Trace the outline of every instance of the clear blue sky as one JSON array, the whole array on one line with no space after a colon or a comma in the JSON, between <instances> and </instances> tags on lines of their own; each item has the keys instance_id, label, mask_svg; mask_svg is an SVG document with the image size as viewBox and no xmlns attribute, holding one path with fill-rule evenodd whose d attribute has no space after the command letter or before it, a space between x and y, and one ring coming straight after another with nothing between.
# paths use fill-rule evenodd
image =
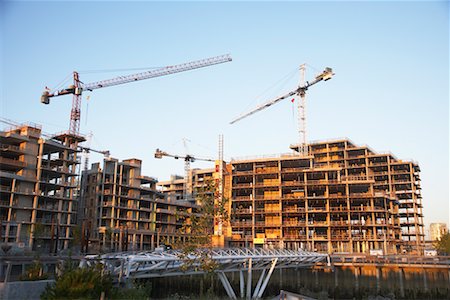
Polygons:
<instances>
[{"instance_id":1,"label":"clear blue sky","mask_svg":"<svg viewBox=\"0 0 450 300\"><path fill-rule=\"evenodd\" d=\"M366 144L378 151L390 151L400 159L414 159L421 164L425 223L449 221L449 2L252 2L213 3L203 2L157 3L153 2L4 2L0 3L1 45L1 117L21 122L30 121L44 125L42 130L52 133L68 130L71 96L55 98L46 107L38 100L45 86L54 87L73 71L166 66L231 52L233 62L194 71L98 90L90 94L88 114L83 98L81 129L83 133L93 132L92 148L109 149L113 156L121 159L136 157L143 160L145 174L164 180L174 173L183 174L183 163L169 158L157 160L152 157L156 147L178 154L184 154L182 138L189 138L189 151L198 156L217 157L217 136L222 132L225 137L225 157L231 157L288 152L288 145L298 141L296 122L291 101L285 101L231 126L227 123L235 116L261 102L295 87L299 79L295 70L304 61L317 69L307 69L307 77L311 78L326 66L332 67L336 74L334 78L311 88L308 95L308 132L310 141L346 136L358 144ZM122 73L81 73L81 81L88 82L105 79ZM285 84L262 93L289 73L293 74ZM208 166L196 162L197 167ZM93 155L91 161L101 158Z\"/></svg>"}]
</instances>

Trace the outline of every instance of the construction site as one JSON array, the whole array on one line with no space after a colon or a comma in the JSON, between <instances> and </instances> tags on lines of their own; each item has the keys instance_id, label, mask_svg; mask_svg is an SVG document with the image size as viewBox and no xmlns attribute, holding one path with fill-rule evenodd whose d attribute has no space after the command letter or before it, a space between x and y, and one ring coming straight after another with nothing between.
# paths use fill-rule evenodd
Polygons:
<instances>
[{"instance_id":1,"label":"construction site","mask_svg":"<svg viewBox=\"0 0 450 300\"><path fill-rule=\"evenodd\" d=\"M412 161L404 161L389 153L378 153L367 146L359 146L348 139L308 142L306 136L305 94L308 88L320 82L330 80L334 74L331 68L326 68L310 82L304 79L304 65L300 66L301 84L290 92L260 105L232 121L234 123L287 98L298 96L299 142L291 147L291 153L265 157L234 159L225 163L223 156L223 136L219 141L218 159L204 159L189 155L175 155L156 149L155 158L170 157L185 160L185 176L174 176L165 182L141 174L142 160L137 158L123 160L107 157L101 163L95 163L81 172L79 153L85 150L103 152L81 146L86 139L80 133L80 111L82 92L185 71L231 61L230 56L222 56L87 84L82 83L77 72L73 74L74 84L64 89L55 91L45 90L41 98L42 103L49 104L52 97L73 94L73 101L69 131L57 135L42 137L40 125L17 125L1 132L1 166L0 239L2 243L12 243L18 247L55 253L69 248L74 240L74 227L81 229L81 248L83 252L142 250L153 249L161 244L175 244L190 238L186 225L199 208L196 199L199 189L209 181L214 182L216 190L210 194L228 199L226 221L214 220L214 245L222 247L253 247L309 250L327 253L367 253L390 254L407 253L422 254L424 249L424 228L419 165ZM189 164L195 160L214 161L214 168L192 169Z\"/></svg>"}]
</instances>

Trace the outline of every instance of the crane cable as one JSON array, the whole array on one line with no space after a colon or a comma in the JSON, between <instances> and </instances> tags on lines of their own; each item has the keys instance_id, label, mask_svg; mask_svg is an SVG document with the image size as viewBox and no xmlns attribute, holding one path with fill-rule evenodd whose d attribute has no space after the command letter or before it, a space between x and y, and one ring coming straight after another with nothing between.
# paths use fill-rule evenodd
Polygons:
<instances>
[{"instance_id":1,"label":"crane cable","mask_svg":"<svg viewBox=\"0 0 450 300\"><path fill-rule=\"evenodd\" d=\"M104 73L123 72L132 71L138 71L145 70L156 69L165 68L163 67L141 67L139 68L131 68L113 69L103 69L93 70L84 70L77 72L80 74L85 74Z\"/></svg>"},{"instance_id":2,"label":"crane cable","mask_svg":"<svg viewBox=\"0 0 450 300\"><path fill-rule=\"evenodd\" d=\"M267 88L253 99L247 106L246 108L241 111L241 114L247 111L256 103L257 103L260 98L270 90L275 88L278 84L279 85L281 86L276 90L279 91L286 86L287 82L292 79L293 76L298 72L298 68L295 68L273 84Z\"/></svg>"}]
</instances>

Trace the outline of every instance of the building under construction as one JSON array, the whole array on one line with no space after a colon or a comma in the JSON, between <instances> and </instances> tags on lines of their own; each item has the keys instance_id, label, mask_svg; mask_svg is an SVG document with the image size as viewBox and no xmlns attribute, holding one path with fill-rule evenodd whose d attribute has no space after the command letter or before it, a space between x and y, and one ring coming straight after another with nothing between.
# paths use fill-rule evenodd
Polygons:
<instances>
[{"instance_id":1,"label":"building under construction","mask_svg":"<svg viewBox=\"0 0 450 300\"><path fill-rule=\"evenodd\" d=\"M102 170L99 163L93 164L91 169L84 171L80 189L80 147L77 145L85 140L82 136L66 133L62 133L51 137L43 136L40 125L18 125L0 132L1 151L0 162L0 244L5 243L16 247L54 254L80 243L84 251L110 250L114 251L154 249L158 245L164 243L172 243L186 239L189 235L190 216L196 212L196 205L188 202L171 200L156 190L156 178L141 175L141 161L137 159L120 161L110 158L104 160Z\"/></svg>"},{"instance_id":2,"label":"building under construction","mask_svg":"<svg viewBox=\"0 0 450 300\"><path fill-rule=\"evenodd\" d=\"M375 249L388 253L397 253L401 251L411 251L420 253L423 247L424 238L421 191L418 165L414 162L397 160L392 154L378 154L366 146L358 146L347 139L313 143L309 145L311 155L301 157L294 153L271 158L232 160L231 165L232 172L230 178L232 187L229 195L231 199L231 234L230 244L238 246L263 244L291 248L303 248L325 252L368 252Z\"/></svg>"},{"instance_id":3,"label":"building under construction","mask_svg":"<svg viewBox=\"0 0 450 300\"><path fill-rule=\"evenodd\" d=\"M225 244L231 246L301 248L331 253L335 252L368 253L373 250L389 253L410 252L421 253L423 249L424 236L419 167L415 162L398 160L392 154L378 153L366 146L358 146L346 138L332 141L316 142L309 145L309 156L300 156L296 153L260 158L234 159L223 168L224 187L223 194L229 201L229 224L224 226ZM214 169L192 170L187 181L189 191L195 192L195 187L200 186L205 179L217 177L218 168ZM158 183L163 192L177 199L182 198L184 181L182 177L174 177L169 181Z\"/></svg>"},{"instance_id":4,"label":"building under construction","mask_svg":"<svg viewBox=\"0 0 450 300\"><path fill-rule=\"evenodd\" d=\"M190 237L186 228L190 215L196 211L195 199L198 188L204 187L207 181L221 181L223 189L220 193L228 200L229 222L215 224L215 233L222 236L223 245L301 248L331 253L336 252L364 253L374 249L388 253L410 252L421 253L423 249L424 234L420 180L420 168L415 162L399 160L389 153L377 153L366 146L358 146L347 139L310 143L308 156L301 156L297 153L261 158L234 159L220 168L218 162L212 169L194 169L190 171L187 182L181 177L173 177L170 181L157 183L156 179L141 175L141 161L137 159L120 161L108 158L103 161L103 168L97 163L84 173L81 191L79 187L79 143L85 140L81 136L65 133L47 138L43 137L39 125L21 125L1 132L0 210L1 224L0 241L52 254L68 248L73 238L73 229L78 224L82 232L82 246L86 248L120 251L152 249L162 243L173 243ZM79 195L82 200L78 206Z\"/></svg>"},{"instance_id":5,"label":"building under construction","mask_svg":"<svg viewBox=\"0 0 450 300\"><path fill-rule=\"evenodd\" d=\"M158 182L157 185L158 189L171 200L181 200L186 198L192 202L194 202L197 192L199 188L204 187L204 185L208 180L212 181L215 170L211 168L212 169L193 169L189 170L188 175L188 180L187 183L183 176L175 175L171 176L170 180Z\"/></svg>"},{"instance_id":6,"label":"building under construction","mask_svg":"<svg viewBox=\"0 0 450 300\"><path fill-rule=\"evenodd\" d=\"M121 161L107 157L103 162L103 169L99 163L92 164L91 169L83 172L82 189L82 207L84 219L82 223L85 252L91 251L96 252L100 250L117 251L153 249L160 244L172 244L176 242L183 242L189 235L190 215L196 211L196 205L179 199L166 199L164 195L156 190L157 179L141 175L141 159L130 159Z\"/></svg>"},{"instance_id":7,"label":"building under construction","mask_svg":"<svg viewBox=\"0 0 450 300\"><path fill-rule=\"evenodd\" d=\"M0 132L1 150L0 163L1 167L0 174L0 242L7 243L22 248L27 248L48 253L56 253L61 250L68 248L72 239L72 228L76 225L79 158L77 144L85 140L81 136L65 133L59 134L50 138L44 138L41 133L41 127L37 125L20 125Z\"/></svg>"}]
</instances>

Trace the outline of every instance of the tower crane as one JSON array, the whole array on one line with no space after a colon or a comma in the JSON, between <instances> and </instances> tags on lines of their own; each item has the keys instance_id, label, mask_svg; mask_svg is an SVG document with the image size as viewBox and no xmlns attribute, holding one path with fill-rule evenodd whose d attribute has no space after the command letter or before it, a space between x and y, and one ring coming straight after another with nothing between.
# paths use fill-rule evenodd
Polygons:
<instances>
[{"instance_id":1,"label":"tower crane","mask_svg":"<svg viewBox=\"0 0 450 300\"><path fill-rule=\"evenodd\" d=\"M334 74L331 68L328 67L324 69L324 71L318 75L311 81L305 81L305 64L300 65L301 77L301 82L299 86L295 89L286 94L266 102L258 106L252 110L239 116L230 122L230 124L233 124L244 118L264 109L282 100L292 96L297 95L302 99L298 103L298 109L299 125L298 123L299 131L299 146L298 151L301 156L305 156L308 155L308 148L306 134L306 92L309 87L321 81L326 81L332 78Z\"/></svg>"},{"instance_id":2,"label":"tower crane","mask_svg":"<svg viewBox=\"0 0 450 300\"><path fill-rule=\"evenodd\" d=\"M173 157L175 159L183 159L185 162L185 172L186 174L184 179L183 190L183 198L187 200L187 186L189 181L188 178L190 167L190 163L197 161L195 160L214 162L216 161L213 159L207 158L203 158L195 157L191 155L187 154L184 156L177 155L171 154L168 153L159 149L156 149L154 156L155 158L160 159L161 159L165 156L169 157Z\"/></svg>"},{"instance_id":3,"label":"tower crane","mask_svg":"<svg viewBox=\"0 0 450 300\"><path fill-rule=\"evenodd\" d=\"M47 88L43 93L41 97L41 102L48 105L50 102L50 98L69 94L73 94L72 107L70 117L70 122L69 133L77 135L79 134L81 111L81 101L83 91L92 91L96 89L123 84L136 81L163 76L186 71L223 63L231 61L231 57L229 54L209 58L161 68L149 71L123 76L116 77L111 79L88 83L84 83L80 81L78 72L74 71L73 74L73 85L63 89L53 91Z\"/></svg>"},{"instance_id":4,"label":"tower crane","mask_svg":"<svg viewBox=\"0 0 450 300\"><path fill-rule=\"evenodd\" d=\"M87 147L79 146L80 150L87 155L88 155L90 151L100 154L104 154L102 155L107 158L112 154L108 151L110 150L96 150L89 147ZM88 157L86 157L84 163L84 170L86 171L88 168L89 161Z\"/></svg>"}]
</instances>

